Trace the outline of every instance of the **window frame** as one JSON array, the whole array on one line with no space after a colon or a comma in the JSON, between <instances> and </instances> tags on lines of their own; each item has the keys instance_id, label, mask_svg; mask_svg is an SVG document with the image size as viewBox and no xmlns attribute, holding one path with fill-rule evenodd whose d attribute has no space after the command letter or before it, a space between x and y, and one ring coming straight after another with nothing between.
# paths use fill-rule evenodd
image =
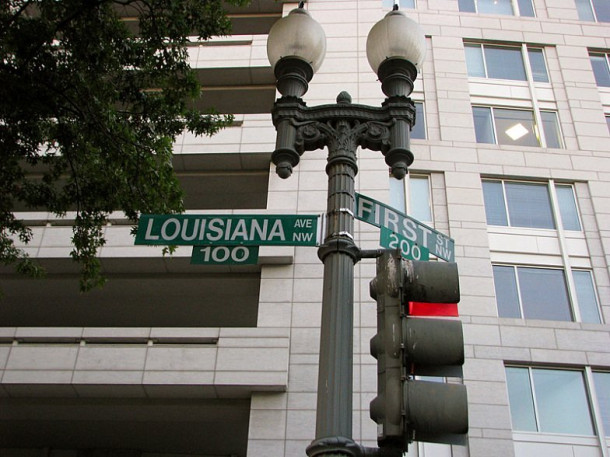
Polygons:
<instances>
[{"instance_id":1,"label":"window frame","mask_svg":"<svg viewBox=\"0 0 610 457\"><path fill-rule=\"evenodd\" d=\"M610 377L610 371L607 369L591 369L592 387L592 395L596 409L595 419L596 419L598 433L606 439L610 439L610 402L607 398L603 399L609 402L607 403L602 403L599 393L605 391L599 388L596 375L602 375ZM606 397L610 398L610 394Z\"/></svg>"},{"instance_id":2,"label":"window frame","mask_svg":"<svg viewBox=\"0 0 610 457\"><path fill-rule=\"evenodd\" d=\"M487 225L495 227L500 227L516 229L541 230L563 230L574 233L584 233L581 213L574 185L570 183L550 181L532 181L524 180L483 177L482 182L485 210L487 214L487 208L485 204L485 199L484 182L493 182L500 183L502 187L502 202L507 225L489 224L489 218L486 217ZM518 225L511 224L510 206L508 200L506 189L506 183L528 184L542 187L546 187L549 200L549 207L554 227L552 228L546 228ZM553 194L558 187L563 188L570 188L572 199L576 212L576 221L579 227L578 230L564 228L564 214L561 210L562 206L557 198L557 202Z\"/></svg>"},{"instance_id":3,"label":"window frame","mask_svg":"<svg viewBox=\"0 0 610 457\"><path fill-rule=\"evenodd\" d=\"M389 179L390 205L398 210L419 220L419 221L431 226L434 226L434 208L433 204L431 175L424 173L409 173L401 181L394 178L390 172ZM411 181L414 179L426 179L428 188L427 205L431 220L420 219L418 214L415 215L411 214L413 205L411 198L412 193Z\"/></svg>"},{"instance_id":4,"label":"window frame","mask_svg":"<svg viewBox=\"0 0 610 457\"><path fill-rule=\"evenodd\" d=\"M574 293L570 296L574 295L575 297L578 310L578 321L585 323L604 324L603 313L601 306L598 290L593 269L579 268L571 268L572 278L574 285ZM587 320L583 320L583 305L581 302L579 295L579 287L577 283L575 273L587 273L591 283L591 290L593 294L593 298L595 301L595 310L597 313L597 320L594 322ZM585 292L581 290L580 292Z\"/></svg>"},{"instance_id":5,"label":"window frame","mask_svg":"<svg viewBox=\"0 0 610 457\"><path fill-rule=\"evenodd\" d=\"M565 144L561 127L561 123L558 116L558 112L553 110L544 109L538 110L539 116L536 115L536 110L532 108L519 108L480 104L472 104L473 120L475 131L475 141L479 144L493 144L499 146L526 147L534 147L554 149L565 149ZM532 127L531 132L538 144L536 145L523 145L511 143L500 142L498 132L495 110L513 111L518 113L518 111L531 113L532 117ZM481 110L486 108L490 113L493 142L483 141L479 141L480 130L477 132L477 126L475 110ZM546 123L539 124L538 118L542 118L542 113L549 114L553 114L556 121L554 125L558 138L554 138L561 147L556 147L548 146L548 141L545 134L549 132L548 128L550 124ZM518 137L516 141L522 138Z\"/></svg>"},{"instance_id":6,"label":"window frame","mask_svg":"<svg viewBox=\"0 0 610 457\"><path fill-rule=\"evenodd\" d=\"M591 68L593 72L595 81L598 88L610 88L610 52L596 51L590 51L589 53ZM596 71L596 67L593 62L593 57L598 58L603 58L605 62L605 74L601 75Z\"/></svg>"},{"instance_id":7,"label":"window frame","mask_svg":"<svg viewBox=\"0 0 610 457\"><path fill-rule=\"evenodd\" d=\"M424 140L428 139L427 129L426 114L425 103L422 101L413 101L416 109L416 122L411 132L410 138L418 140ZM417 125L419 130L420 128L423 134L423 137L417 136L413 136L413 132L418 130L414 127Z\"/></svg>"},{"instance_id":8,"label":"window frame","mask_svg":"<svg viewBox=\"0 0 610 457\"><path fill-rule=\"evenodd\" d=\"M512 429L514 433L528 433L544 435L555 435L570 436L590 438L597 438L600 429L599 425L598 410L595 400L595 386L592 380L589 372L590 368L572 368L548 366L528 366L513 364L505 364L506 385L510 409ZM579 392L586 400L586 408L581 411L581 414L587 412L589 418L590 434L575 433L553 430L541 430L542 426L541 421L541 398L538 394L534 371L540 372L547 371L579 373L581 381ZM510 369L515 370L527 370L527 377L533 415L534 423L536 430L522 430L515 428L515 420L513 407L516 406L511 400L510 395L511 388L508 374Z\"/></svg>"},{"instance_id":9,"label":"window frame","mask_svg":"<svg viewBox=\"0 0 610 457\"><path fill-rule=\"evenodd\" d=\"M398 4L399 8L410 9L416 9L417 7L417 0L381 0L382 8L387 9L392 9L394 5L394 4ZM404 5L402 1L410 3L408 4L410 5Z\"/></svg>"},{"instance_id":10,"label":"window frame","mask_svg":"<svg viewBox=\"0 0 610 457\"><path fill-rule=\"evenodd\" d=\"M531 46L525 44L521 46L498 43L483 43L472 41L464 41L464 48L479 49L479 55L482 62L483 76L470 74L472 69L469 65L468 52L466 52L466 60L468 76L472 78L481 78L499 80L518 81L529 82L531 77L531 82L536 83L549 83L550 80L545 50L543 46ZM521 64L522 77L515 78L511 77L500 77L490 76L490 57L488 52L494 49L502 51L513 52L519 55L519 59ZM536 77L540 72L534 72L534 66L532 62L532 57L539 54L541 55L544 71L543 79ZM506 69L506 65L492 66L492 72L497 73Z\"/></svg>"},{"instance_id":11,"label":"window frame","mask_svg":"<svg viewBox=\"0 0 610 457\"><path fill-rule=\"evenodd\" d=\"M458 0L458 10L461 12L468 12L478 14L485 14L505 16L520 17L536 17L536 11L533 2L530 0L510 0L510 4L512 12L512 14L496 13L480 13L479 10L480 9L478 4L479 0L464 0L472 4L472 8L474 11L470 9L461 9L462 1ZM529 7L533 15L523 14L521 6L521 1L525 1L529 2Z\"/></svg>"},{"instance_id":12,"label":"window frame","mask_svg":"<svg viewBox=\"0 0 610 457\"><path fill-rule=\"evenodd\" d=\"M492 265L494 268L493 279L496 292L496 304L499 318L514 318L524 320L550 320L558 322L577 322L574 310L574 304L570 292L568 283L567 272L565 268L552 266L534 265L510 264L495 263ZM555 319L552 317L526 317L525 315L527 310L524 301L530 300L530 296L523 297L522 279L520 272L524 270L560 271L562 274L563 284L565 288L565 294L567 310L570 319ZM510 268L513 270L513 278L514 278L518 303L519 316L501 316L497 296L497 277L495 273L495 267Z\"/></svg>"},{"instance_id":13,"label":"window frame","mask_svg":"<svg viewBox=\"0 0 610 457\"><path fill-rule=\"evenodd\" d=\"M492 273L496 298L496 307L499 318L512 318L526 320L554 320L558 322L575 322L591 324L603 324L603 316L600 304L599 296L592 269L582 268L569 268L557 266L537 265L530 265L514 263L508 264L509 263L492 262ZM568 312L570 316L570 320L559 320L550 318L525 318L525 308L521 283L520 269L558 270L563 272L563 282L565 287ZM514 282L515 289L519 314L518 316L504 316L500 314L500 305L498 302L497 283L499 278L496 274L496 267L503 268L511 268L513 272L512 278ZM584 320L583 315L585 310L585 304L580 302L583 293L591 293L594 300L594 309L588 309L588 313L597 312L594 320L589 319ZM576 279L575 273L587 273L590 280L591 290L583 290Z\"/></svg>"},{"instance_id":14,"label":"window frame","mask_svg":"<svg viewBox=\"0 0 610 457\"><path fill-rule=\"evenodd\" d=\"M575 0L575 6L577 10L579 20L582 21L587 22L606 23L610 22L610 17L606 20L599 20L599 12L596 8L595 0ZM587 11L584 11L583 8L587 8Z\"/></svg>"}]
</instances>

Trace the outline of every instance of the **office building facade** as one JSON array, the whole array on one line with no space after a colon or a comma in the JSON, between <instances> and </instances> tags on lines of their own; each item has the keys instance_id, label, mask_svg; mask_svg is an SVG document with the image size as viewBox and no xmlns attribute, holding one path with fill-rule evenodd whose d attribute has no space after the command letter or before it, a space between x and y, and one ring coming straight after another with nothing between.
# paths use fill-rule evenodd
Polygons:
<instances>
[{"instance_id":1,"label":"office building facade","mask_svg":"<svg viewBox=\"0 0 610 457\"><path fill-rule=\"evenodd\" d=\"M454 239L461 286L459 310L465 337L464 383L468 388L470 429L465 445L413 444L408 454L429 457L529 457L533 456L606 457L610 456L610 133L610 3L606 0L400 0L400 9L422 26L428 51L413 93L418 115L410 143L415 159L404 182L392 178L380 152L358 150L357 192L395 208ZM71 230L68 219L60 220L48 213L22 212L36 236L24 249L49 269L47 279L34 281L6 272L1 279L0 320L0 455L10 457L132 456L136 457L301 456L314 437L323 268L314 246L261 246L256 264L192 265L192 248L180 246L172 256L163 256L161 247L135 246L130 224L117 213L105 230L107 242L99 253L109 282L102 290L78 293L78 270L69 258ZM270 161L276 134L269 115L276 97L275 80L266 55L266 38L271 25L297 5L269 0L253 0L251 6L229 10L235 34L191 46L191 57L204 87L202 104L236 116L234 125L207 139L184 134L176 141L174 165L185 190L187 213L210 215L321 215L326 209L326 151L305 152L290 179L279 179ZM370 28L393 7L384 0L311 0L304 5L327 33L327 55L304 97L309 106L334 102L340 91L348 91L355 103L380 106L385 96L366 58L366 38ZM376 395L376 363L369 351L369 340L376 332L376 307L369 295L369 282L375 275L375 260L363 259L355 265L353 439L367 446L376 446L376 424L369 418L369 403ZM380 228L357 220L354 241L363 249L379 248Z\"/></svg>"}]
</instances>

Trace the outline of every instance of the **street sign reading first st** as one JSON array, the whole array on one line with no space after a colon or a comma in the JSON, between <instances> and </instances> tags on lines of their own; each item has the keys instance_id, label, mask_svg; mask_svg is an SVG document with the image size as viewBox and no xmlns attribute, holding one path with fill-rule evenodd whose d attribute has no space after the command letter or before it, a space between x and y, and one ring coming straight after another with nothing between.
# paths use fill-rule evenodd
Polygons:
<instances>
[{"instance_id":1,"label":"street sign reading first st","mask_svg":"<svg viewBox=\"0 0 610 457\"><path fill-rule=\"evenodd\" d=\"M234 246L238 245L251 246L271 245L278 246L314 246L318 244L319 234L318 215L181 215L141 215L134 244L139 245L149 245Z\"/></svg>"},{"instance_id":2,"label":"street sign reading first st","mask_svg":"<svg viewBox=\"0 0 610 457\"><path fill-rule=\"evenodd\" d=\"M356 193L355 210L355 215L356 219L369 223L378 227L383 227L407 239L428 250L430 254L434 255L449 262L453 262L455 258L454 245L454 240L438 231L395 209L389 206L364 195Z\"/></svg>"}]
</instances>

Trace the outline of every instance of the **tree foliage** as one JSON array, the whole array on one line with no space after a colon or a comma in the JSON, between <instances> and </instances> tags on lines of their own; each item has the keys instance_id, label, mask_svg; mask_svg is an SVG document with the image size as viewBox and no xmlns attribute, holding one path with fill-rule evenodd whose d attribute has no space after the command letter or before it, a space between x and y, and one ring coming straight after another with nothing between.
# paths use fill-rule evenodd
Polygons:
<instances>
[{"instance_id":1,"label":"tree foliage","mask_svg":"<svg viewBox=\"0 0 610 457\"><path fill-rule=\"evenodd\" d=\"M176 137L185 130L201 135L211 135L231 121L229 117L195 111L191 102L199 93L199 85L188 61L187 45L193 36L203 40L228 33L230 24L219 0L1 0L0 5L0 262L25 273L38 274L40 269L15 242L28 243L33 233L16 215L15 208L50 211L56 215L74 217L72 258L82 265L81 290L87 290L103 283L97 252L104 243L103 228L112 212L119 210L135 222L139 213L174 213L183 210L181 190L171 164L172 145Z\"/></svg>"}]
</instances>

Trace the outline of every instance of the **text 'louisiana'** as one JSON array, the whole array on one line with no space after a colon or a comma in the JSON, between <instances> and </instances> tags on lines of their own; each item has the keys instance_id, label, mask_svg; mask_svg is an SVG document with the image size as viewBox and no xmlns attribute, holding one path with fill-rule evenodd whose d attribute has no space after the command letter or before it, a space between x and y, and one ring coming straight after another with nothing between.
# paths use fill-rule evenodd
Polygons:
<instances>
[{"instance_id":1,"label":"text 'louisiana'","mask_svg":"<svg viewBox=\"0 0 610 457\"><path fill-rule=\"evenodd\" d=\"M185 241L193 241L212 242L221 240L232 241L271 240L286 241L286 236L281 221L277 219L270 224L268 219L254 220L237 219L235 225L232 219L225 220L218 218L209 220L203 219L186 219L180 220L172 218L167 220L161 225L160 234L164 240L171 241L179 238ZM159 236L152 235L153 220L149 220L145 237L151 240L159 239Z\"/></svg>"},{"instance_id":2,"label":"text 'louisiana'","mask_svg":"<svg viewBox=\"0 0 610 457\"><path fill-rule=\"evenodd\" d=\"M200 216L188 215L142 215L136 238L136 244L214 245L292 245L296 244L315 245L317 236L317 216L286 215L270 216L205 215Z\"/></svg>"}]
</instances>

